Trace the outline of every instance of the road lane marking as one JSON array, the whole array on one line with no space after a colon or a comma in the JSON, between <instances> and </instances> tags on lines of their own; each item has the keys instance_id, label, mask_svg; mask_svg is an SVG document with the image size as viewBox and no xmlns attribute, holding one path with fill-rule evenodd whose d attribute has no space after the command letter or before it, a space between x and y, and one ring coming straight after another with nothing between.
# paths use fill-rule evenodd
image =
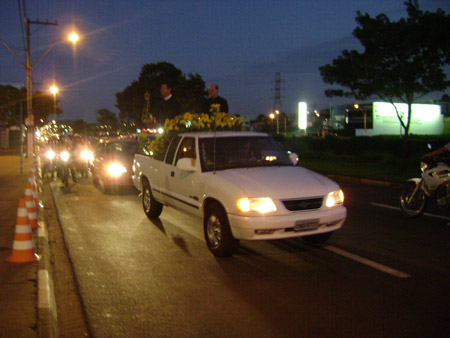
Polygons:
<instances>
[{"instance_id":1,"label":"road lane marking","mask_svg":"<svg viewBox=\"0 0 450 338\"><path fill-rule=\"evenodd\" d=\"M363 264L376 269L394 276L400 278L409 278L412 277L408 274L379 263L377 263L366 258L362 257L356 255L335 247L333 246L325 246L324 249L335 253Z\"/></svg>"},{"instance_id":2,"label":"road lane marking","mask_svg":"<svg viewBox=\"0 0 450 338\"><path fill-rule=\"evenodd\" d=\"M400 211L400 208L382 204L371 202L372 205L384 208L396 210ZM443 216L427 213L422 214L426 216L442 219L447 220L449 220L450 222L450 217Z\"/></svg>"}]
</instances>

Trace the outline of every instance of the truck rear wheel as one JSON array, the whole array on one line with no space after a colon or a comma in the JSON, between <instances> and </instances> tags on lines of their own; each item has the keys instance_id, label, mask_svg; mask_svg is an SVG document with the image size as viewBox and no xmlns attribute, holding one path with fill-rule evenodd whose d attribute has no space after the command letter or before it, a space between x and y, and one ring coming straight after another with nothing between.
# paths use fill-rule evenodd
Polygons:
<instances>
[{"instance_id":1,"label":"truck rear wheel","mask_svg":"<svg viewBox=\"0 0 450 338\"><path fill-rule=\"evenodd\" d=\"M159 217L162 212L163 206L164 205L160 203L155 200L152 194L150 185L148 181L144 180L142 183L142 199L143 207L144 211L148 218L155 218Z\"/></svg>"},{"instance_id":2,"label":"truck rear wheel","mask_svg":"<svg viewBox=\"0 0 450 338\"><path fill-rule=\"evenodd\" d=\"M204 234L207 246L213 255L220 257L230 257L237 249L239 241L233 237L225 211L221 205L217 203L213 203L206 208L204 220Z\"/></svg>"}]
</instances>

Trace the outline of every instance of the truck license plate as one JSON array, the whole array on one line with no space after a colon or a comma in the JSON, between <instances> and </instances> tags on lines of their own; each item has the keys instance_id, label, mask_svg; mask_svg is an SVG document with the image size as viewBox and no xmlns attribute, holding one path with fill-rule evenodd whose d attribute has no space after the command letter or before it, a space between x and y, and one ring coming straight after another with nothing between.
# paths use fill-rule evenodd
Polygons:
<instances>
[{"instance_id":1,"label":"truck license plate","mask_svg":"<svg viewBox=\"0 0 450 338\"><path fill-rule=\"evenodd\" d=\"M308 220L295 221L294 231L303 231L314 230L318 228L319 226L319 219L312 219Z\"/></svg>"}]
</instances>

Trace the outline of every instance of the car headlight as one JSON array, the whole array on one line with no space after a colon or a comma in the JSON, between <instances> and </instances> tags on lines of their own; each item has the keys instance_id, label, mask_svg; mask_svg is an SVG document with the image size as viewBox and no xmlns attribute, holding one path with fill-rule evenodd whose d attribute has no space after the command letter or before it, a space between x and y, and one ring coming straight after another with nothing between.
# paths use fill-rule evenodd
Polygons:
<instances>
[{"instance_id":1,"label":"car headlight","mask_svg":"<svg viewBox=\"0 0 450 338\"><path fill-rule=\"evenodd\" d=\"M88 161L93 161L94 157L92 152L86 149L82 151L80 155L83 160Z\"/></svg>"},{"instance_id":2,"label":"car headlight","mask_svg":"<svg viewBox=\"0 0 450 338\"><path fill-rule=\"evenodd\" d=\"M338 190L340 191L334 191L329 193L326 199L326 205L327 207L331 207L335 206L344 202L344 195L342 190Z\"/></svg>"},{"instance_id":3,"label":"car headlight","mask_svg":"<svg viewBox=\"0 0 450 338\"><path fill-rule=\"evenodd\" d=\"M121 175L126 172L127 172L127 170L124 166L119 163L115 162L108 165L107 164L106 171L110 176L117 177Z\"/></svg>"},{"instance_id":4,"label":"car headlight","mask_svg":"<svg viewBox=\"0 0 450 338\"><path fill-rule=\"evenodd\" d=\"M67 162L69 160L70 156L69 152L65 151L64 151L60 153L60 157L62 161Z\"/></svg>"},{"instance_id":5,"label":"car headlight","mask_svg":"<svg viewBox=\"0 0 450 338\"><path fill-rule=\"evenodd\" d=\"M49 150L45 153L45 157L50 160L53 160L55 158L55 154L53 150Z\"/></svg>"},{"instance_id":6,"label":"car headlight","mask_svg":"<svg viewBox=\"0 0 450 338\"><path fill-rule=\"evenodd\" d=\"M265 213L274 212L277 210L275 205L271 198L265 197L261 198L240 198L237 202L237 206L238 210L245 212L255 211L261 213Z\"/></svg>"}]
</instances>

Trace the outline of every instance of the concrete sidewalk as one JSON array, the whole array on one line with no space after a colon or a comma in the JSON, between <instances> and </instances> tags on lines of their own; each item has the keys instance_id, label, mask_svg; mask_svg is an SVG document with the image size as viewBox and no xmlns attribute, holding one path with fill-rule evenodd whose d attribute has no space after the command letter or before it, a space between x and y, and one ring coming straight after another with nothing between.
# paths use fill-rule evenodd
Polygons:
<instances>
[{"instance_id":1,"label":"concrete sidewalk","mask_svg":"<svg viewBox=\"0 0 450 338\"><path fill-rule=\"evenodd\" d=\"M17 211L19 198L24 197L26 184L32 165L32 160L23 158L22 173L20 156L6 152L0 152L0 310L0 338L7 337L50 337L55 336L54 323L49 308L52 297L51 283L46 268L49 258L45 251L48 242L45 236L46 232L42 219L42 211L38 211L40 228L33 231L33 236L36 252L40 257L40 261L33 263L14 263L6 262L12 251L16 225Z\"/></svg>"}]
</instances>

